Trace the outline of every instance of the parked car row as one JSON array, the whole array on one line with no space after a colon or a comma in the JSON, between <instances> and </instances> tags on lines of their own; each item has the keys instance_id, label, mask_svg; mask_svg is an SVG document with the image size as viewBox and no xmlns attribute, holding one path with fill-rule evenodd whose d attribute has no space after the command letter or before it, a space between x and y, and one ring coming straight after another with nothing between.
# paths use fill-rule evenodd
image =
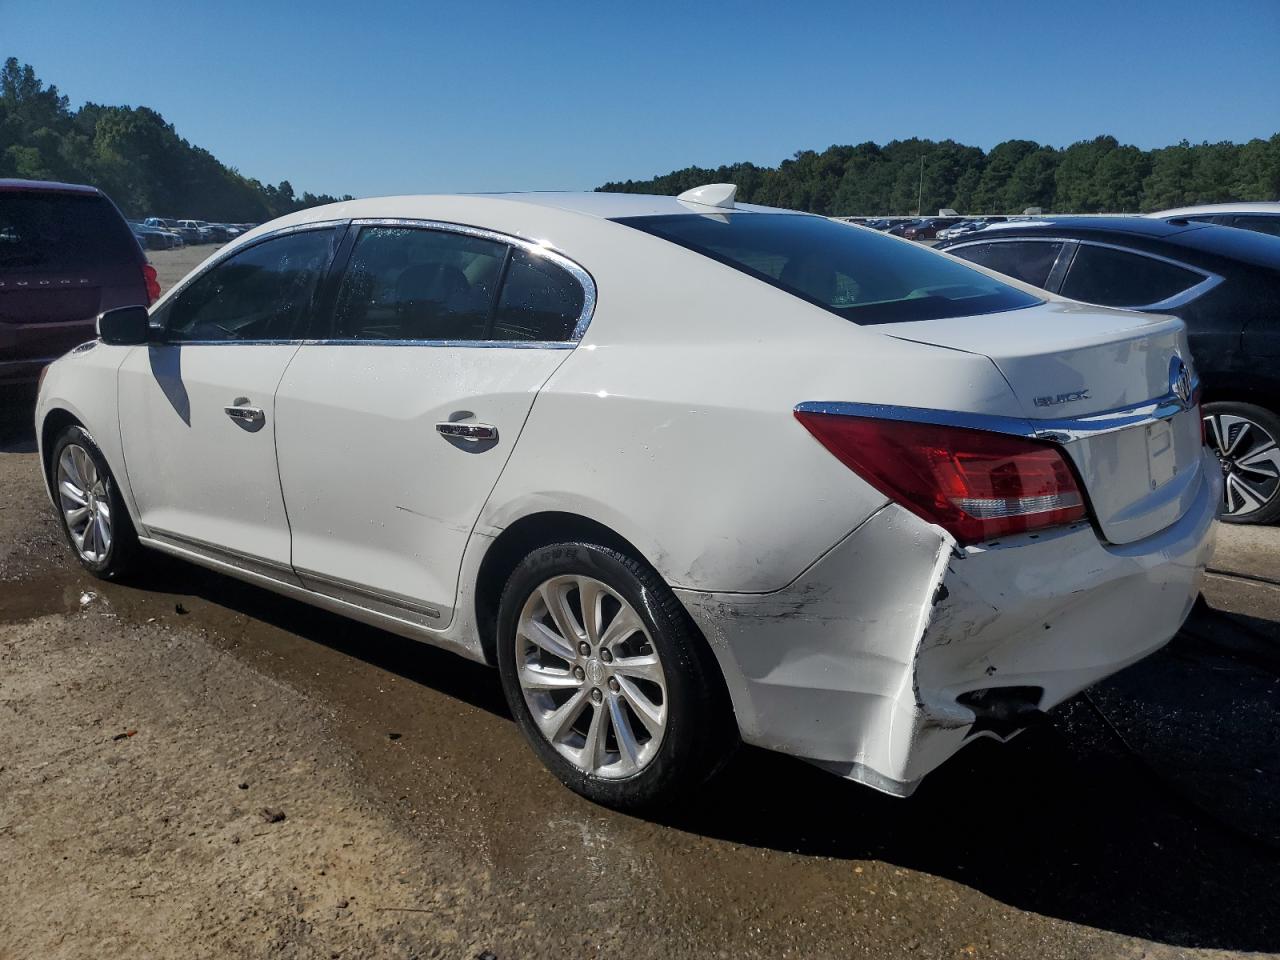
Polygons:
<instances>
[{"instance_id":1,"label":"parked car row","mask_svg":"<svg viewBox=\"0 0 1280 960\"><path fill-rule=\"evenodd\" d=\"M149 217L142 222L144 226L162 230L175 234L181 238L184 243L189 245L226 242L253 228L254 224L211 223L206 221L189 219L179 220L156 217Z\"/></svg>"}]
</instances>

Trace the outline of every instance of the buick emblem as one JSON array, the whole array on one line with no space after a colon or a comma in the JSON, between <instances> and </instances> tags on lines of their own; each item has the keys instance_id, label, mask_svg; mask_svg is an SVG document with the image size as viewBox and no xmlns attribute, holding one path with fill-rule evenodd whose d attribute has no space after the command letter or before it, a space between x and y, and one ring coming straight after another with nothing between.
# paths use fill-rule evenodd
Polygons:
<instances>
[{"instance_id":1,"label":"buick emblem","mask_svg":"<svg viewBox=\"0 0 1280 960\"><path fill-rule=\"evenodd\" d=\"M1169 378L1171 391L1176 395L1184 408L1191 407L1193 390L1190 370L1181 357L1175 354L1171 360Z\"/></svg>"}]
</instances>

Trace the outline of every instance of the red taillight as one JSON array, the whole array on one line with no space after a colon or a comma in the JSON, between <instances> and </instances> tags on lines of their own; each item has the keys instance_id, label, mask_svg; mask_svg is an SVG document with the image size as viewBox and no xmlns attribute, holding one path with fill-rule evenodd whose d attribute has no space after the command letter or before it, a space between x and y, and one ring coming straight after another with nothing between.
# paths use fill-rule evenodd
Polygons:
<instances>
[{"instance_id":1,"label":"red taillight","mask_svg":"<svg viewBox=\"0 0 1280 960\"><path fill-rule=\"evenodd\" d=\"M797 411L795 416L833 455L886 495L928 521L943 527L964 545L1083 520L1087 515L1084 498L1061 451L1047 442L993 432L929 424Z\"/></svg>"},{"instance_id":2,"label":"red taillight","mask_svg":"<svg viewBox=\"0 0 1280 960\"><path fill-rule=\"evenodd\" d=\"M156 271L154 267L148 263L143 264L143 272L148 298L148 306L154 303L159 297L161 292Z\"/></svg>"}]
</instances>

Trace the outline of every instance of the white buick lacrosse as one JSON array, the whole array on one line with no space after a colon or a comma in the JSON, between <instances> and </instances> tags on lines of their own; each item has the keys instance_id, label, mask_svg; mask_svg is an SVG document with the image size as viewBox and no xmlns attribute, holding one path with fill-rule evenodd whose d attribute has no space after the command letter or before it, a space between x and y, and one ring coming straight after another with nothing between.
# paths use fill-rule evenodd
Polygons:
<instances>
[{"instance_id":1,"label":"white buick lacrosse","mask_svg":"<svg viewBox=\"0 0 1280 960\"><path fill-rule=\"evenodd\" d=\"M158 550L498 667L511 711L541 760L568 786L599 802L629 809L669 801L707 778L740 740L793 755L900 796L970 740L1013 737L1050 707L1168 642L1190 610L1210 554L1220 471L1203 446L1195 377L1179 320L1080 305L893 237L810 215L736 204L731 185L710 185L677 197L577 194L400 197L352 201L305 211L259 227L221 249L151 309L125 308L99 318L99 336L49 367L36 409L41 458L51 496L79 560L98 577L118 578Z\"/></svg>"}]
</instances>

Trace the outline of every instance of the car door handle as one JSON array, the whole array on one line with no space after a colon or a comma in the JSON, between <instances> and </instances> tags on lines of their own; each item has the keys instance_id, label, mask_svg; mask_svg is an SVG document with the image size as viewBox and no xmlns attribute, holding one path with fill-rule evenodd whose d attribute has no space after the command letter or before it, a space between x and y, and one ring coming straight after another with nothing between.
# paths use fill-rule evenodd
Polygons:
<instances>
[{"instance_id":1,"label":"car door handle","mask_svg":"<svg viewBox=\"0 0 1280 960\"><path fill-rule=\"evenodd\" d=\"M490 424L461 422L441 422L436 424L436 430L442 436L448 439L459 439L471 442L492 441L498 439L498 432L496 427Z\"/></svg>"},{"instance_id":2,"label":"car door handle","mask_svg":"<svg viewBox=\"0 0 1280 960\"><path fill-rule=\"evenodd\" d=\"M234 405L223 408L226 415L246 429L255 430L261 427L265 422L265 414L262 409L244 405ZM245 401L237 401L237 404L241 404Z\"/></svg>"}]
</instances>

